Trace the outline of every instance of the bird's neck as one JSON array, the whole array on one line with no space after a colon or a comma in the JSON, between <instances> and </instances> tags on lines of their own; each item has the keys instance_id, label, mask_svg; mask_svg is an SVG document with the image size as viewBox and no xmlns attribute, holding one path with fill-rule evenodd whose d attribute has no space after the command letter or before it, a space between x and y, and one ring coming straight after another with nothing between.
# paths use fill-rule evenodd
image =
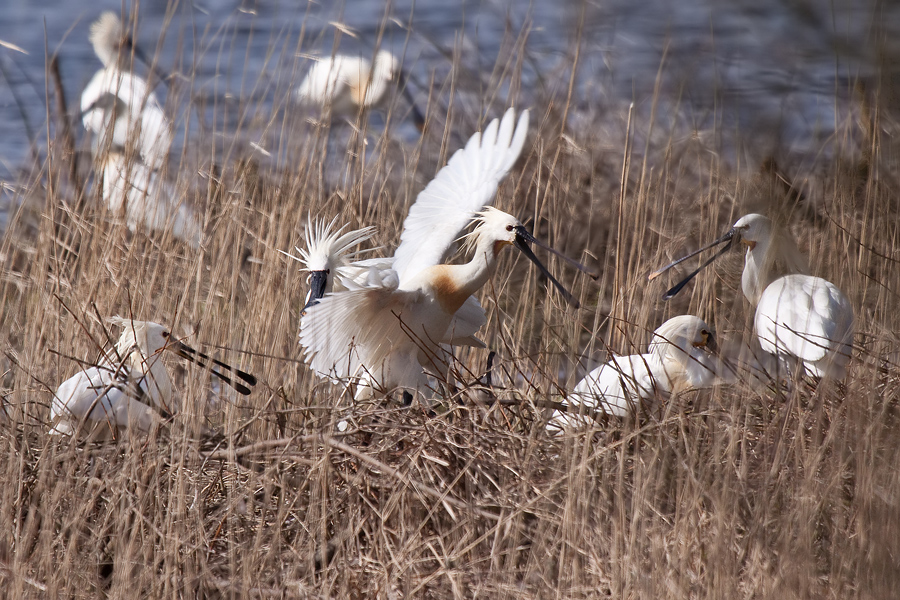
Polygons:
<instances>
[{"instance_id":1,"label":"bird's neck","mask_svg":"<svg viewBox=\"0 0 900 600\"><path fill-rule=\"evenodd\" d=\"M173 403L173 385L161 356L161 352L157 352L146 358L136 345L129 348L118 348L119 356L124 358L125 363L129 369L130 379L141 382L143 387L154 405L162 407L172 413L177 412L177 407Z\"/></svg>"},{"instance_id":2,"label":"bird's neck","mask_svg":"<svg viewBox=\"0 0 900 600\"><path fill-rule=\"evenodd\" d=\"M448 313L454 314L471 295L479 290L488 280L492 275L496 267L497 253L503 245L483 238L476 243L474 255L470 261L461 265L437 265L433 281L440 303Z\"/></svg>"},{"instance_id":3,"label":"bird's neck","mask_svg":"<svg viewBox=\"0 0 900 600\"><path fill-rule=\"evenodd\" d=\"M790 234L774 226L769 235L760 239L752 249L748 248L745 258L745 263L742 275L742 290L749 301L756 307L764 290L775 280L790 274L809 274L809 266L806 257L800 253L796 243Z\"/></svg>"},{"instance_id":4,"label":"bird's neck","mask_svg":"<svg viewBox=\"0 0 900 600\"><path fill-rule=\"evenodd\" d=\"M746 298L753 306L757 305L763 291L771 282L771 266L772 261L769 255L769 242L758 242L754 248L748 248L745 257L745 262L742 274L742 290Z\"/></svg>"},{"instance_id":5,"label":"bird's neck","mask_svg":"<svg viewBox=\"0 0 900 600\"><path fill-rule=\"evenodd\" d=\"M495 271L499 251L507 244L482 237L477 241L474 254L469 262L460 266L460 273L469 282L466 286L470 294L474 293L488 281Z\"/></svg>"}]
</instances>

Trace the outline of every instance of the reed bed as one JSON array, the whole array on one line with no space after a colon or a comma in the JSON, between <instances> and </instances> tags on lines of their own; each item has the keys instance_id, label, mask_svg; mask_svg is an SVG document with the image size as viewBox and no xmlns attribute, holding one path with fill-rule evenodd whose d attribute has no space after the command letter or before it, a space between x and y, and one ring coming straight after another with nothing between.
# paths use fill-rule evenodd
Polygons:
<instances>
[{"instance_id":1,"label":"reed bed","mask_svg":"<svg viewBox=\"0 0 900 600\"><path fill-rule=\"evenodd\" d=\"M354 126L316 122L288 102L289 86L246 75L233 100L186 77L167 94L167 110L193 132L166 175L204 216L208 240L197 252L163 234L131 233L98 201L85 160L74 170L58 115L51 112L40 157L11 185L16 208L2 238L0 361L0 585L6 598L186 597L222 598L893 598L900 587L900 390L898 233L896 122L886 110L890 100L871 89L837 127L828 152L807 163L776 163L777 154L725 162L719 154L721 131L697 131L679 117L680 105L654 98L652 108L580 99L577 44L540 86L522 92L528 31L512 30L491 71L473 74L455 59L418 93L429 122L418 142L394 136L406 113L400 100L383 118ZM532 131L522 157L501 187L495 205L526 220L538 236L603 272L596 283L550 259L550 267L581 301L582 309L571 309L526 263L509 251L481 297L490 319L481 336L496 354L489 390L483 384L487 350L459 351L455 368L460 394L438 401L435 412L386 400L360 405L306 369L296 341L305 276L280 252L299 244L307 215L338 216L340 224L378 226L375 243L392 252L414 196L468 136L511 104L532 107ZM668 281L646 282L649 271L722 232L738 215L763 211L789 224L817 274L835 282L852 299L857 319L854 358L845 381L792 387L737 385L680 393L659 413L553 437L545 431L549 407L610 352L631 354L670 315L696 313L736 346L749 336L750 308L740 293L737 252L667 304L660 299ZM55 387L109 342L103 318L114 314L165 323L193 345L258 375L260 383L249 398L230 396L201 370L170 362L185 410L153 435L100 443L48 437L49 404ZM300 75L293 43L272 33L271 60Z\"/></svg>"}]
</instances>

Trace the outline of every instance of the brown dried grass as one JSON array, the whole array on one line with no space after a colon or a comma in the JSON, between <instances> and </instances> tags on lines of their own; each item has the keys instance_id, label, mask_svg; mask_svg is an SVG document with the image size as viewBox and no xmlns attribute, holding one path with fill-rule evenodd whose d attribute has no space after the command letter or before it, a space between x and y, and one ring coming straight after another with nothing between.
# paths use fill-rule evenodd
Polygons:
<instances>
[{"instance_id":1,"label":"brown dried grass","mask_svg":"<svg viewBox=\"0 0 900 600\"><path fill-rule=\"evenodd\" d=\"M222 115L172 163L169 176L205 212L210 242L196 253L163 235L132 235L90 195L79 209L62 146L48 139L51 152L18 189L22 206L2 238L0 365L4 418L0 422L5 487L0 488L0 586L8 597L673 598L890 598L900 585L900 445L897 404L900 374L897 249L896 148L884 140L900 128L879 110L860 111L875 123L862 131L850 117L839 129L836 157L792 173L795 187L780 185L771 171L726 164L704 140L718 137L623 108L578 109L568 90L573 59L533 97L532 135L521 160L498 193L497 206L533 223L537 235L603 270L597 284L551 260L550 266L582 301L583 309L572 310L511 252L481 297L490 317L482 337L497 354L495 403L468 385L433 418L416 406L356 405L303 367L296 339L304 279L280 252L296 245L309 212L378 228L377 243L392 251L408 206L437 169L473 130L505 108L500 86L517 93L522 68L512 38L477 98L457 71L432 85L427 133L417 145L392 138L390 113L386 131L312 126L285 104L286 91L249 83L238 106L221 106L242 116L221 142L231 115ZM659 416L639 423L601 423L592 431L552 438L544 430L546 405L607 354L642 347L663 319L685 312L700 315L734 340L747 335L748 306L738 291L740 260L736 255L668 305L659 300L665 282L646 283L646 273L754 209L789 221L816 273L838 283L857 309L856 354L846 381L780 392L743 385L679 394ZM64 355L90 361L105 337L95 316L120 314L167 323L193 343L258 375L261 383L248 399L213 393L206 374L172 364L186 408L169 426L149 437L102 444L53 439L45 434L53 389L78 367ZM485 351L460 352L460 381L482 376ZM262 139L280 160L261 164L245 141ZM264 115L251 98L274 93L276 110ZM188 99L172 92L168 107L188 106ZM334 424L346 417L352 428L337 435Z\"/></svg>"}]
</instances>

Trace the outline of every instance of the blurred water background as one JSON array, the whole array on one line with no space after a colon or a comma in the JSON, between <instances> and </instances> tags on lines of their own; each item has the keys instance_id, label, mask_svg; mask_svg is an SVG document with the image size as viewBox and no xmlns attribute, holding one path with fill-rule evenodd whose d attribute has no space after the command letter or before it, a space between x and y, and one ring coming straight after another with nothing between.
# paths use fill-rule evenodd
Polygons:
<instances>
[{"instance_id":1,"label":"blurred water background","mask_svg":"<svg viewBox=\"0 0 900 600\"><path fill-rule=\"evenodd\" d=\"M330 55L334 49L369 54L377 43L401 55L421 98L427 98L429 81L444 82L455 54L471 73L489 72L502 52L523 59L523 85L517 99L521 106L570 67L578 48L572 119L577 128L601 119L605 109L634 101L637 115L649 115L656 85L660 86L655 118L684 123L689 130L714 132L714 147L728 160L748 146L761 146L760 156L777 149L800 157L821 155L859 91L889 84L900 19L900 4L866 0L651 0L557 1L495 0L452 2L444 0L326 2L206 0L176 3L150 0L137 4L138 43L157 56L162 68L180 73L193 98L206 97L214 105L253 98L265 107L285 108L286 92L300 81L312 55ZM89 3L60 0L5 0L0 39L25 51L0 46L0 180L13 178L27 159L31 143L47 145L46 54L58 52L70 114L76 114L79 93L100 65L87 40L89 24L104 10L122 11L120 0L99 0ZM224 131L246 116L234 112L221 125ZM170 115L186 110L169 102ZM507 99L494 97L497 112ZM473 93L481 108L488 100ZM515 46L516 39L525 39L524 47ZM165 97L165 85L156 90Z\"/></svg>"}]
</instances>

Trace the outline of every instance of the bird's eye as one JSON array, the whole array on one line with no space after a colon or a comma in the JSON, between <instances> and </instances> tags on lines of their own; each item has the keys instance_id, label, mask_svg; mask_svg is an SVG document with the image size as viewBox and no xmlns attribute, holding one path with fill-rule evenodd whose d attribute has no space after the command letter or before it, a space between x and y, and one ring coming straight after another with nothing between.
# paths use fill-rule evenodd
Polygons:
<instances>
[{"instance_id":1,"label":"bird's eye","mask_svg":"<svg viewBox=\"0 0 900 600\"><path fill-rule=\"evenodd\" d=\"M700 333L704 336L709 336L710 334L708 330L702 329Z\"/></svg>"},{"instance_id":2,"label":"bird's eye","mask_svg":"<svg viewBox=\"0 0 900 600\"><path fill-rule=\"evenodd\" d=\"M506 226L506 230L510 232L511 232L514 230L514 226L511 224L510 224Z\"/></svg>"},{"instance_id":3,"label":"bird's eye","mask_svg":"<svg viewBox=\"0 0 900 600\"><path fill-rule=\"evenodd\" d=\"M167 339L169 336L170 335L168 331L163 331L161 334L161 336L165 339Z\"/></svg>"},{"instance_id":4,"label":"bird's eye","mask_svg":"<svg viewBox=\"0 0 900 600\"><path fill-rule=\"evenodd\" d=\"M330 275L331 271L330 269L326 269L325 272L326 276Z\"/></svg>"}]
</instances>

